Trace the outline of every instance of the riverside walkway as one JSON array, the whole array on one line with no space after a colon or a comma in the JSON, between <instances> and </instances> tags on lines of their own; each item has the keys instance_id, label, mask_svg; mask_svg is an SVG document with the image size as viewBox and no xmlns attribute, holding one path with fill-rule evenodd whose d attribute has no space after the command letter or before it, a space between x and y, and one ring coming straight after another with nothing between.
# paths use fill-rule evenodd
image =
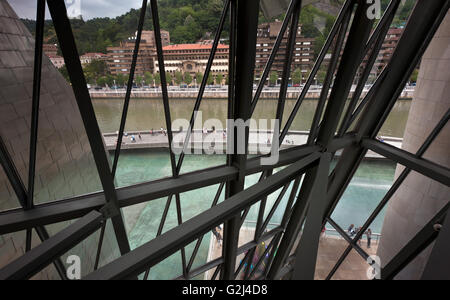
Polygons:
<instances>
[{"instance_id":1,"label":"riverside walkway","mask_svg":"<svg viewBox=\"0 0 450 300\"><path fill-rule=\"evenodd\" d=\"M153 131L149 130L147 131L137 131L127 132L123 138L121 149L126 150L151 149L169 149L168 137L164 131L158 130ZM227 135L222 131L209 131L205 133L200 129L192 134L187 150L196 154L202 154L204 150L213 151L217 154L225 153ZM249 138L249 154L265 154L269 153L272 146L272 133L251 131ZM308 138L309 132L297 131L290 131L286 137L280 149L281 150L306 144ZM114 151L117 145L118 133L108 133L103 135L107 151ZM174 132L174 150L181 150L186 136L186 132ZM384 142L398 148L402 148L402 139L398 138L380 137ZM383 159L383 157L369 150L365 158L378 159ZM204 141L213 145L213 147L209 146L204 147ZM341 155L338 151L337 155Z\"/></svg>"},{"instance_id":2,"label":"riverside walkway","mask_svg":"<svg viewBox=\"0 0 450 300\"><path fill-rule=\"evenodd\" d=\"M119 99L124 100L126 92L125 88L119 89L102 88L104 89L98 90L93 89L89 90L91 98L96 99ZM196 99L199 91L198 88L187 88L169 87L168 92L170 99ZM162 92L160 88L134 88L131 94L131 98L142 99L162 99ZM228 99L228 89L226 85L219 88L205 88L203 99ZM266 87L262 92L260 98L263 99L279 99L279 87L270 88ZM309 89L305 99L320 99L321 87L316 86ZM298 99L302 89L298 87L291 87L287 89L286 98L288 99ZM414 92L414 87L406 87L401 94L399 98L402 99L412 99ZM365 97L370 89L367 86L363 91L361 96ZM353 86L350 92L349 97L351 98L357 86Z\"/></svg>"}]
</instances>

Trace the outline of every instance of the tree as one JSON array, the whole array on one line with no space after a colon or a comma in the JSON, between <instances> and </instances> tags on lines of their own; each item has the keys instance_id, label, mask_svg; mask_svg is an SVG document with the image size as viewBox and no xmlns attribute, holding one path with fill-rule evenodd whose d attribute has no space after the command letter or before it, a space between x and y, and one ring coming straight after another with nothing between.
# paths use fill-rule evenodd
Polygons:
<instances>
[{"instance_id":1,"label":"tree","mask_svg":"<svg viewBox=\"0 0 450 300\"><path fill-rule=\"evenodd\" d=\"M193 79L191 75L189 74L191 73L185 73L184 76L184 82L188 85L190 85L192 83Z\"/></svg>"},{"instance_id":2,"label":"tree","mask_svg":"<svg viewBox=\"0 0 450 300\"><path fill-rule=\"evenodd\" d=\"M208 75L207 84L209 85L213 85L214 83L214 78L211 73Z\"/></svg>"},{"instance_id":3,"label":"tree","mask_svg":"<svg viewBox=\"0 0 450 300\"><path fill-rule=\"evenodd\" d=\"M116 84L120 86L124 86L127 83L128 79L128 75L121 74L117 74L119 75L116 75L115 80L116 80Z\"/></svg>"},{"instance_id":4,"label":"tree","mask_svg":"<svg viewBox=\"0 0 450 300\"><path fill-rule=\"evenodd\" d=\"M216 78L217 84L222 85L222 84L224 78L223 74L219 73Z\"/></svg>"},{"instance_id":5,"label":"tree","mask_svg":"<svg viewBox=\"0 0 450 300\"><path fill-rule=\"evenodd\" d=\"M269 79L269 84L272 86L276 85L278 80L278 73L276 71L272 71L270 74Z\"/></svg>"},{"instance_id":6,"label":"tree","mask_svg":"<svg viewBox=\"0 0 450 300\"><path fill-rule=\"evenodd\" d=\"M158 86L162 85L161 84L161 81L160 74L158 73L156 73L154 77L155 84Z\"/></svg>"},{"instance_id":7,"label":"tree","mask_svg":"<svg viewBox=\"0 0 450 300\"><path fill-rule=\"evenodd\" d=\"M178 70L175 74L175 82L177 85L181 85L181 84L183 81L183 74L180 72Z\"/></svg>"},{"instance_id":8,"label":"tree","mask_svg":"<svg viewBox=\"0 0 450 300\"><path fill-rule=\"evenodd\" d=\"M136 77L135 75L135 82L137 86L142 86L143 78L141 75L137 75Z\"/></svg>"},{"instance_id":9,"label":"tree","mask_svg":"<svg viewBox=\"0 0 450 300\"><path fill-rule=\"evenodd\" d=\"M100 86L105 87L107 83L107 78L108 77L104 76L97 79L97 84Z\"/></svg>"},{"instance_id":10,"label":"tree","mask_svg":"<svg viewBox=\"0 0 450 300\"><path fill-rule=\"evenodd\" d=\"M152 85L153 83L153 79L154 81L153 75L151 73L147 71L147 72L144 73L144 80L146 85Z\"/></svg>"},{"instance_id":11,"label":"tree","mask_svg":"<svg viewBox=\"0 0 450 300\"><path fill-rule=\"evenodd\" d=\"M293 72L292 77L292 79L294 84L301 84L302 82L302 77L303 75L301 69L297 69Z\"/></svg>"},{"instance_id":12,"label":"tree","mask_svg":"<svg viewBox=\"0 0 450 300\"><path fill-rule=\"evenodd\" d=\"M322 84L323 84L327 74L327 72L323 70L322 70L318 71L318 72L316 77L318 82Z\"/></svg>"},{"instance_id":13,"label":"tree","mask_svg":"<svg viewBox=\"0 0 450 300\"><path fill-rule=\"evenodd\" d=\"M418 79L419 72L418 68L417 70L416 68L412 74L410 79L411 83L416 83Z\"/></svg>"},{"instance_id":14,"label":"tree","mask_svg":"<svg viewBox=\"0 0 450 300\"><path fill-rule=\"evenodd\" d=\"M171 73L170 72L166 72L166 79L167 85L172 85L173 78L172 77Z\"/></svg>"},{"instance_id":15,"label":"tree","mask_svg":"<svg viewBox=\"0 0 450 300\"><path fill-rule=\"evenodd\" d=\"M107 74L105 78L106 78L106 84L110 87L112 87L114 84L114 78L111 74Z\"/></svg>"},{"instance_id":16,"label":"tree","mask_svg":"<svg viewBox=\"0 0 450 300\"><path fill-rule=\"evenodd\" d=\"M196 80L198 85L202 83L201 82L203 81L203 73L198 72L196 75Z\"/></svg>"}]
</instances>

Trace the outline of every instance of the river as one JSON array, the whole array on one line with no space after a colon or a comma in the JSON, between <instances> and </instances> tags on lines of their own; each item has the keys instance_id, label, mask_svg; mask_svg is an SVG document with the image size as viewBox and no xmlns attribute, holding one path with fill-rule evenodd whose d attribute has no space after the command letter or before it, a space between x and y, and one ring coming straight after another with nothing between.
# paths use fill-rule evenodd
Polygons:
<instances>
[{"instance_id":1,"label":"river","mask_svg":"<svg viewBox=\"0 0 450 300\"><path fill-rule=\"evenodd\" d=\"M131 99L126 126L126 131L166 128L164 114L164 107L162 101L152 100ZM123 100L107 99L109 100L101 100L95 99L93 102L99 124L103 133L112 133L118 131L123 107ZM403 137L404 132L411 104L411 100L399 100L396 104L393 110L381 131L379 135L395 137ZM202 115L203 121L210 119L219 119L224 125L227 115L227 100L208 99L204 99L200 108ZM305 100L290 129L301 131L309 131L317 105L318 100ZM170 99L172 121L179 119L190 120L195 101L191 99ZM276 113L277 101L273 100L260 100L256 108L253 119L257 120L262 119L273 119ZM286 102L284 122L294 107L296 100L287 100Z\"/></svg>"}]
</instances>

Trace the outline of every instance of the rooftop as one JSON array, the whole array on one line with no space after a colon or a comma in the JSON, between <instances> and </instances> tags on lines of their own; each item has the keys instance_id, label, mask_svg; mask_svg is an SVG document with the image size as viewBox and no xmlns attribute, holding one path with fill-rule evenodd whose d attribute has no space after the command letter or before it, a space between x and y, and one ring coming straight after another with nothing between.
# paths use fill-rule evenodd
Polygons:
<instances>
[{"instance_id":1,"label":"rooftop","mask_svg":"<svg viewBox=\"0 0 450 300\"><path fill-rule=\"evenodd\" d=\"M196 43L198 44L180 44L167 46L162 49L165 51L184 50L207 50L212 49L213 44L200 44ZM219 44L218 47L218 49L227 49L230 47L227 45L223 44Z\"/></svg>"}]
</instances>

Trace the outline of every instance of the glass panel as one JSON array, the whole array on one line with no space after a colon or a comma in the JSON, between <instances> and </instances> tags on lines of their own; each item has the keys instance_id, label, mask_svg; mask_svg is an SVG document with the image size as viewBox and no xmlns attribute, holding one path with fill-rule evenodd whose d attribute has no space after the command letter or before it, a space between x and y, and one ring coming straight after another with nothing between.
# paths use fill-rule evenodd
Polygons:
<instances>
[{"instance_id":1,"label":"glass panel","mask_svg":"<svg viewBox=\"0 0 450 300\"><path fill-rule=\"evenodd\" d=\"M334 211L331 218L343 229L349 232L353 232L363 225L393 184L396 165L391 161L384 159L376 160L364 160L357 171ZM382 228L382 218L378 224L372 224L372 231L375 233L380 233ZM381 212L384 216L385 211Z\"/></svg>"},{"instance_id":2,"label":"glass panel","mask_svg":"<svg viewBox=\"0 0 450 300\"><path fill-rule=\"evenodd\" d=\"M0 211L3 211L17 208L21 207L21 206L15 193L4 171L2 166L0 166Z\"/></svg>"}]
</instances>

